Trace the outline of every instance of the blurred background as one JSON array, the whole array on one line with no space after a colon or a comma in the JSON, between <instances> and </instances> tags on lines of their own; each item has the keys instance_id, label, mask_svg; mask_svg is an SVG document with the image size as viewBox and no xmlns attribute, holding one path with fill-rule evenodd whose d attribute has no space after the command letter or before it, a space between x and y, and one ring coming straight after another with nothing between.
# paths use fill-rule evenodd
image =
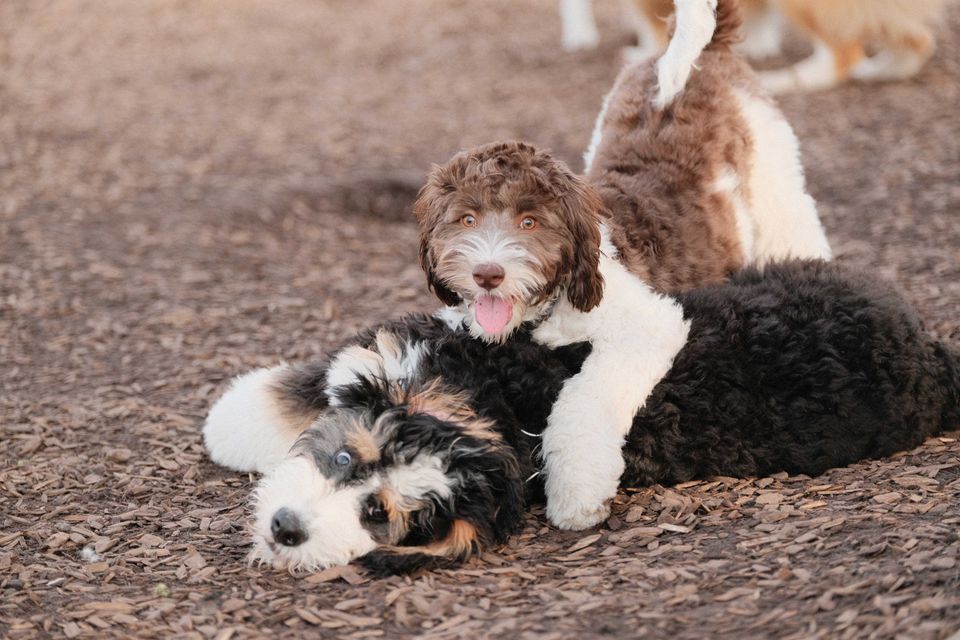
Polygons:
<instances>
[{"instance_id":1,"label":"blurred background","mask_svg":"<svg viewBox=\"0 0 960 640\"><path fill-rule=\"evenodd\" d=\"M578 172L596 115L618 69L621 47L635 43L616 1L594 2L601 40L597 49L567 53L560 47L560 21L555 0L283 0L1 0L0 5L0 363L0 481L8 488L0 500L0 516L0 565L22 585L57 579L65 548L69 558L117 519L62 526L55 513L115 514L152 504L121 537L157 532L182 545L176 553L193 559L199 544L222 544L225 562L243 564L239 522L249 483L216 471L203 458L198 425L224 380L254 366L320 355L358 328L405 311L435 309L416 261L416 230L408 207L428 167L467 145L517 137L551 149ZM919 75L907 81L870 85L849 83L833 90L778 99L801 141L810 186L839 260L886 275L906 291L933 332L946 336L960 327L960 17L954 6L937 27L938 49ZM8 615L35 615L24 629L46 624L42 609L19 592L3 605ZM114 569L127 590L153 587L136 563ZM195 530L202 518L189 510L212 504L231 505L231 516ZM202 559L186 565L192 574L205 571ZM793 42L787 54L803 55L805 45Z\"/></svg>"}]
</instances>

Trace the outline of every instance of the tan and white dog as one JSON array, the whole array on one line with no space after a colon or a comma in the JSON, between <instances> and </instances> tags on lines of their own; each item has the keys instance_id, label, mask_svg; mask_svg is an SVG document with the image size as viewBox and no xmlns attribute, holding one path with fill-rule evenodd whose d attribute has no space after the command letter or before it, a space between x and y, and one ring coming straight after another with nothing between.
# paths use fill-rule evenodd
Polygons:
<instances>
[{"instance_id":1,"label":"tan and white dog","mask_svg":"<svg viewBox=\"0 0 960 640\"><path fill-rule=\"evenodd\" d=\"M745 19L743 41L737 45L741 52L753 58L765 58L780 53L783 31L787 24L803 32L813 43L814 51L811 56L787 68L760 73L764 87L774 93L817 90L831 87L850 79L865 81L904 79L917 73L933 53L935 40L930 27L940 16L946 0L739 0ZM623 51L627 60L639 60L656 55L667 46L672 5L671 0L624 0L623 4L637 32L639 45ZM563 46L570 51L597 45L598 37L590 0L560 0Z\"/></svg>"}]
</instances>

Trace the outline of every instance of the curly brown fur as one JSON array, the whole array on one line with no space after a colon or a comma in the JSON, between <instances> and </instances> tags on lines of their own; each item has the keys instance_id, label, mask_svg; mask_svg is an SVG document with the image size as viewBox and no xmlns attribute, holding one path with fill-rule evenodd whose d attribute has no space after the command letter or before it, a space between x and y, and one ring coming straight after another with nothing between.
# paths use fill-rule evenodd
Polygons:
<instances>
[{"instance_id":1,"label":"curly brown fur","mask_svg":"<svg viewBox=\"0 0 960 640\"><path fill-rule=\"evenodd\" d=\"M687 81L682 93L665 110L654 105L658 84L657 69L651 60L624 68L608 96L599 129L601 143L593 151L585 177L598 192L610 217L613 241L628 268L659 291L674 293L722 280L747 263L730 194L713 188L722 171L733 171L746 184L753 141L732 91L736 88L758 91L751 69L730 48L738 39L742 20L736 0L718 0L714 34L699 58L696 71ZM666 25L662 19L673 13L673 0L637 2ZM750 195L745 185L741 190L745 199Z\"/></svg>"},{"instance_id":2,"label":"curly brown fur","mask_svg":"<svg viewBox=\"0 0 960 640\"><path fill-rule=\"evenodd\" d=\"M566 289L570 303L585 312L598 304L603 292L603 282L598 270L600 201L595 192L561 162L523 142L510 141L487 144L458 154L445 164L433 168L414 205L414 211L420 224L420 259L430 287L445 304L453 305L460 301L462 291L473 286L471 271L473 266L464 254L470 246L466 239L475 232L459 222L466 215L475 216L478 226L485 225L505 235L525 255L516 258L515 269L526 277L516 288L528 290L530 304L541 302L560 288ZM525 215L533 216L538 226L535 233L517 227L516 219ZM507 264L507 278L502 289L511 288L511 270Z\"/></svg>"},{"instance_id":3,"label":"curly brown fur","mask_svg":"<svg viewBox=\"0 0 960 640\"><path fill-rule=\"evenodd\" d=\"M741 198L748 202L751 152L754 141L733 90L757 91L753 71L728 47L740 17L718 12L718 23L728 30L699 56L698 70L690 76L683 92L663 111L652 103L658 88L656 70L650 62L626 67L620 74L608 99L600 131L601 137L585 177L597 189L610 216L614 242L628 267L660 292L680 292L703 284L719 282L748 262L730 192L714 188L724 172L739 177Z\"/></svg>"}]
</instances>

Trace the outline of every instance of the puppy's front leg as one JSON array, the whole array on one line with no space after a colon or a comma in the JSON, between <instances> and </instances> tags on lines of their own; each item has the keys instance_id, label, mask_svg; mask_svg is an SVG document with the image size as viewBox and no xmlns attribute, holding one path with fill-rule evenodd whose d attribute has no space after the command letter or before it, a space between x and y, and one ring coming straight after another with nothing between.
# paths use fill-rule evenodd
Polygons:
<instances>
[{"instance_id":1,"label":"puppy's front leg","mask_svg":"<svg viewBox=\"0 0 960 640\"><path fill-rule=\"evenodd\" d=\"M669 369L676 354L684 346L689 328L681 308L675 301L655 293L617 262L604 256L600 264L606 284L603 301L594 310L583 314L563 302L533 335L540 342L554 347L587 339L594 345L579 373L566 381L551 412L543 438L544 467L548 517L555 526L566 529L582 529L598 524L609 512L608 501L615 496L624 467L621 449L634 417L656 385Z\"/></svg>"}]
</instances>

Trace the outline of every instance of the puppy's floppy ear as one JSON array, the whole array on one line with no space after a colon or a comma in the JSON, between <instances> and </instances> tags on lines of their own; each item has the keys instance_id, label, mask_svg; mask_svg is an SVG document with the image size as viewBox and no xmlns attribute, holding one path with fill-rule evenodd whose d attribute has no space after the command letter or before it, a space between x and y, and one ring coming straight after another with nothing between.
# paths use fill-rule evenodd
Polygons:
<instances>
[{"instance_id":1,"label":"puppy's floppy ear","mask_svg":"<svg viewBox=\"0 0 960 640\"><path fill-rule=\"evenodd\" d=\"M443 444L446 455L447 473L454 487L452 500L442 500L430 511L424 510L415 515L407 538L397 546L383 546L361 558L360 562L375 574L382 575L455 567L488 545L502 543L520 524L524 508L524 485L514 450L505 445L490 422L465 410L452 409L451 405L459 401L456 397L432 398L440 403L447 418L436 418L434 404L413 395L410 399L412 435ZM429 397L435 394L437 387L431 387L422 394Z\"/></svg>"},{"instance_id":2,"label":"puppy's floppy ear","mask_svg":"<svg viewBox=\"0 0 960 640\"><path fill-rule=\"evenodd\" d=\"M408 407L413 415L429 416L448 429L449 444L446 448L449 469L460 482L453 503L452 515L455 524L446 540L445 549L469 555L470 543L481 545L502 542L520 523L524 507L524 485L515 450L504 442L495 422L478 415L470 404L469 396L445 388L436 380L408 397Z\"/></svg>"},{"instance_id":3,"label":"puppy's floppy ear","mask_svg":"<svg viewBox=\"0 0 960 640\"><path fill-rule=\"evenodd\" d=\"M461 299L459 295L446 286L436 275L436 266L430 251L429 238L431 231L421 228L420 237L420 264L426 276L428 287L446 306L455 306L460 303Z\"/></svg>"},{"instance_id":4,"label":"puppy's floppy ear","mask_svg":"<svg viewBox=\"0 0 960 640\"><path fill-rule=\"evenodd\" d=\"M443 284L436 274L436 266L430 243L430 239L437 225L442 221L447 205L447 195L455 189L445 174L444 168L434 165L413 206L413 210L417 218L419 226L419 258L421 267L425 273L429 289L446 305L453 306L460 302L460 296Z\"/></svg>"},{"instance_id":5,"label":"puppy's floppy ear","mask_svg":"<svg viewBox=\"0 0 960 640\"><path fill-rule=\"evenodd\" d=\"M573 251L569 279L567 286L567 295L570 303L577 309L586 313L598 305L602 299L604 282L599 270L600 245L601 239L599 226L603 209L602 200L596 191L583 180L564 168L554 182L560 189L560 205L571 236Z\"/></svg>"}]
</instances>

